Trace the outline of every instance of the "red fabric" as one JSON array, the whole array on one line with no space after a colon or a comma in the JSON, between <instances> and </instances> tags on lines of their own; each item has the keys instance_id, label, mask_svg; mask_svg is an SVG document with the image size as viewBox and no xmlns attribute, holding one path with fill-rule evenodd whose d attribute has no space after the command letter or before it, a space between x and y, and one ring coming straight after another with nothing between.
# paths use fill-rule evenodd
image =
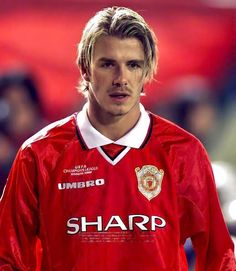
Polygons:
<instances>
[{"instance_id":1,"label":"red fabric","mask_svg":"<svg viewBox=\"0 0 236 271\"><path fill-rule=\"evenodd\" d=\"M220 271L227 271L236 270L234 256L232 250L229 249L225 254L222 260Z\"/></svg>"},{"instance_id":2,"label":"red fabric","mask_svg":"<svg viewBox=\"0 0 236 271\"><path fill-rule=\"evenodd\" d=\"M6 265L13 270L34 270L36 265L36 236L40 237L43 249L41 270L83 270L92 271L96 265L96 271L131 271L154 271L158 270L187 271L186 260L183 250L183 244L188 237L192 238L197 258L197 271L217 271L226 270L235 271L235 263L233 257L233 245L222 217L210 164L205 151L199 141L178 127L163 119L152 115L153 123L151 134L147 135L148 142L140 149L130 149L116 165L109 163L96 148L87 150L77 137L75 115L51 125L26 142L19 152L12 168L0 207L0 270L7 270ZM159 193L149 201L140 186L146 191L151 191L152 186L147 186L142 178L143 173L138 177L137 173L146 167L152 170L157 167L159 174L163 169L164 175L161 184L159 178Z\"/></svg>"},{"instance_id":3,"label":"red fabric","mask_svg":"<svg viewBox=\"0 0 236 271\"><path fill-rule=\"evenodd\" d=\"M42 254L42 248L40 239L38 239L36 245L36 267L35 271L39 271L41 270Z\"/></svg>"},{"instance_id":4,"label":"red fabric","mask_svg":"<svg viewBox=\"0 0 236 271\"><path fill-rule=\"evenodd\" d=\"M111 157L113 157L117 156L118 153L123 149L124 149L124 146L119 145L115 144L109 144L107 145L106 145L102 147L105 152Z\"/></svg>"}]
</instances>

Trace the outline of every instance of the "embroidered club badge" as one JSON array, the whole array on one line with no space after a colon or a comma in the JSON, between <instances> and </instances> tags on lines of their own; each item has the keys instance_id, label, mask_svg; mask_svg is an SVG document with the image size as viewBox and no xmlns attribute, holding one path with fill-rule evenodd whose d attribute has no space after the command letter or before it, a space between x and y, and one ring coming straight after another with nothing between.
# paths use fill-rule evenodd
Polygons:
<instances>
[{"instance_id":1,"label":"embroidered club badge","mask_svg":"<svg viewBox=\"0 0 236 271\"><path fill-rule=\"evenodd\" d=\"M138 188L139 190L149 201L158 195L161 191L162 180L164 175L164 171L162 169L158 170L158 168L154 166L150 165L145 165L140 169L139 167L135 168L135 170L138 182Z\"/></svg>"}]
</instances>

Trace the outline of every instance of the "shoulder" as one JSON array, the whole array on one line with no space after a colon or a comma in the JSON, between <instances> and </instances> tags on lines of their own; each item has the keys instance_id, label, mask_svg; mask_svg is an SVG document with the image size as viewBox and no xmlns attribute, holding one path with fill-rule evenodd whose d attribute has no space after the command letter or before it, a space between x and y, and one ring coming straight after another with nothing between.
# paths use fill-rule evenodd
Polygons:
<instances>
[{"instance_id":1,"label":"shoulder","mask_svg":"<svg viewBox=\"0 0 236 271\"><path fill-rule=\"evenodd\" d=\"M176 124L164 118L154 114L150 113L152 121L152 135L162 146L166 151L176 152L181 153L185 153L186 156L191 153L196 152L194 151L204 153L206 152L204 147L202 143L201 143L199 139L189 132L185 130Z\"/></svg>"},{"instance_id":2,"label":"shoulder","mask_svg":"<svg viewBox=\"0 0 236 271\"><path fill-rule=\"evenodd\" d=\"M213 181L213 175L210 160L207 152L205 148L198 138L193 135L172 122L158 116L151 114L153 125L152 135L155 143L160 147L160 152L162 152L166 158L166 160L171 167L171 171L178 185L178 190L179 194L183 195L187 192L186 187L196 187L191 191L201 191L205 187L205 183Z\"/></svg>"},{"instance_id":3,"label":"shoulder","mask_svg":"<svg viewBox=\"0 0 236 271\"><path fill-rule=\"evenodd\" d=\"M78 139L76 129L76 119L77 113L70 116L52 123L42 129L24 142L21 147L18 151L13 164L11 172L13 173L19 170L25 170L32 173L36 171L41 174L46 169L48 170L54 168L57 163L58 159L68 150L73 150L74 143L76 144Z\"/></svg>"},{"instance_id":4,"label":"shoulder","mask_svg":"<svg viewBox=\"0 0 236 271\"><path fill-rule=\"evenodd\" d=\"M152 121L152 125L153 131L154 134L159 137L161 136L165 136L169 139L176 140L183 139L183 138L190 141L199 141L194 135L187 131L171 121L152 113L149 113L151 117Z\"/></svg>"},{"instance_id":5,"label":"shoulder","mask_svg":"<svg viewBox=\"0 0 236 271\"><path fill-rule=\"evenodd\" d=\"M76 114L77 116L76 112L75 114L69 116L63 119L54 122L48 125L39 131L23 143L21 149L23 150L29 147L36 146L41 146L41 147L45 144L49 143L58 142L65 143L65 141L69 141L76 137Z\"/></svg>"}]
</instances>

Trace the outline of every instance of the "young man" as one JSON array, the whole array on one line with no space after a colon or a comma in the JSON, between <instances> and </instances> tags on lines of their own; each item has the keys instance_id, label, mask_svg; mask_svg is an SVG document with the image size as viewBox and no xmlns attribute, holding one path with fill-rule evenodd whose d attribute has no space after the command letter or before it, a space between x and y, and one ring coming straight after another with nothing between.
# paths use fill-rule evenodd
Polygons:
<instances>
[{"instance_id":1,"label":"young man","mask_svg":"<svg viewBox=\"0 0 236 271\"><path fill-rule=\"evenodd\" d=\"M205 150L196 138L173 124L145 110L139 101L144 86L153 76L156 65L156 43L154 35L142 17L130 9L113 7L100 11L88 22L79 45L78 62L82 76L82 88L87 97L87 102L82 111L47 127L24 143L14 162L0 206L0 270L35 270L35 245L37 237L41 240L43 252L42 261L42 270L69 271L159 271L163 270L182 271L187 269L183 246L186 238L191 237L196 251L196 262L198 271L236 270L233 253L233 246L223 219L218 200L211 168Z\"/></svg>"}]
</instances>

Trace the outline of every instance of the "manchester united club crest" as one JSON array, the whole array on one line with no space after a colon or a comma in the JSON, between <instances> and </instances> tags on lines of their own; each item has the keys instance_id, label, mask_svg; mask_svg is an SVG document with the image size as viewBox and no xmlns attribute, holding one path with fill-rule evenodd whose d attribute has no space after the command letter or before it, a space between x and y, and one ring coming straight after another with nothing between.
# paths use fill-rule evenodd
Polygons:
<instances>
[{"instance_id":1,"label":"manchester united club crest","mask_svg":"<svg viewBox=\"0 0 236 271\"><path fill-rule=\"evenodd\" d=\"M139 190L149 201L155 197L159 194L161 190L162 180L164 175L164 171L162 169L158 170L158 168L154 166L150 165L145 165L140 169L139 167L135 168L135 170L138 182L138 188Z\"/></svg>"}]
</instances>

